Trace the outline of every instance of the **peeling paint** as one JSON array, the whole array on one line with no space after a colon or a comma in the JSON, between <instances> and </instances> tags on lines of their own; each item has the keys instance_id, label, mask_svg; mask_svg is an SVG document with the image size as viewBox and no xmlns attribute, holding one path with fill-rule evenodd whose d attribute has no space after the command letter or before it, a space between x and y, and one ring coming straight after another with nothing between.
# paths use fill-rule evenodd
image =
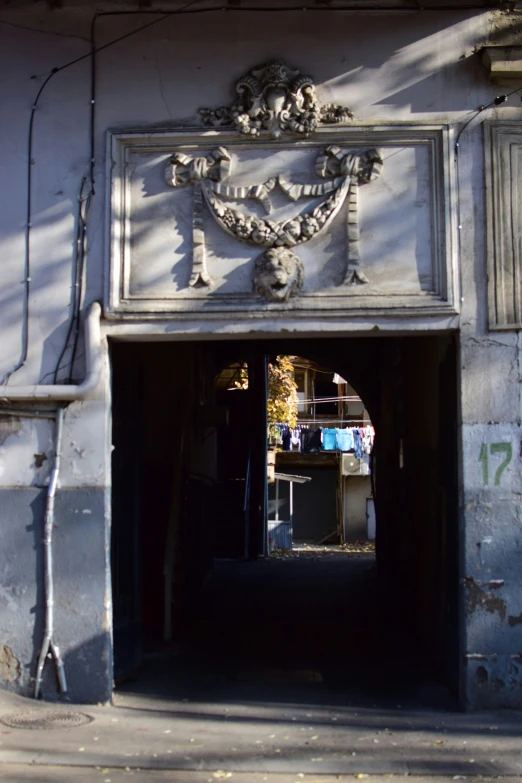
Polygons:
<instances>
[{"instance_id":1,"label":"peeling paint","mask_svg":"<svg viewBox=\"0 0 522 783\"><path fill-rule=\"evenodd\" d=\"M481 587L487 587L491 589L498 589L503 586L504 586L505 582L503 579L496 579L498 580L483 581L475 580L475 583Z\"/></svg>"},{"instance_id":2,"label":"peeling paint","mask_svg":"<svg viewBox=\"0 0 522 783\"><path fill-rule=\"evenodd\" d=\"M79 455L81 459L85 458L87 454L87 450L85 448L81 448L75 441L71 440L71 445L75 452Z\"/></svg>"},{"instance_id":3,"label":"peeling paint","mask_svg":"<svg viewBox=\"0 0 522 783\"><path fill-rule=\"evenodd\" d=\"M488 672L484 666L479 666L475 673L475 678L479 687L484 686L488 684L489 677Z\"/></svg>"},{"instance_id":4,"label":"peeling paint","mask_svg":"<svg viewBox=\"0 0 522 783\"><path fill-rule=\"evenodd\" d=\"M509 615L508 618L508 622L510 627L514 627L517 625L522 623L522 610L518 616Z\"/></svg>"},{"instance_id":5,"label":"peeling paint","mask_svg":"<svg viewBox=\"0 0 522 783\"><path fill-rule=\"evenodd\" d=\"M38 469L42 467L44 461L47 460L47 455L44 453L37 453L33 455L34 457L34 463L36 468Z\"/></svg>"},{"instance_id":6,"label":"peeling paint","mask_svg":"<svg viewBox=\"0 0 522 783\"><path fill-rule=\"evenodd\" d=\"M21 665L19 660L15 656L11 648L6 645L0 645L0 677L7 682L14 682L21 676Z\"/></svg>"},{"instance_id":7,"label":"peeling paint","mask_svg":"<svg viewBox=\"0 0 522 783\"><path fill-rule=\"evenodd\" d=\"M506 617L506 605L504 600L483 589L480 584L475 581L473 577L467 576L465 580L467 592L467 601L470 613L474 613L477 609L482 608L491 613L497 612L503 621Z\"/></svg>"}]
</instances>

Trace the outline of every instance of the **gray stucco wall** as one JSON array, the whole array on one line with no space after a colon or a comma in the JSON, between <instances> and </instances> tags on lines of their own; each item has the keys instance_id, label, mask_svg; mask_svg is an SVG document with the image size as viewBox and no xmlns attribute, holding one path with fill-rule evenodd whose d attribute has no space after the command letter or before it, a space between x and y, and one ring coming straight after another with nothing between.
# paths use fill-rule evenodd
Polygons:
<instances>
[{"instance_id":1,"label":"gray stucco wall","mask_svg":"<svg viewBox=\"0 0 522 783\"><path fill-rule=\"evenodd\" d=\"M55 642L62 652L70 699L86 703L108 701L112 692L112 657L111 640L112 624L109 565L109 504L107 466L109 411L101 383L95 400L71 404L65 411L63 432L61 469L56 492L53 537ZM0 522L2 540L0 548L0 613L2 617L0 643L6 651L8 666L0 668L0 686L26 694L33 695L37 660L43 640L44 612L43 536L47 489L55 458L53 406L40 405L37 412L47 418L30 417L26 409L23 416L0 416ZM41 697L48 699L59 698L53 661L46 660Z\"/></svg>"},{"instance_id":2,"label":"gray stucco wall","mask_svg":"<svg viewBox=\"0 0 522 783\"><path fill-rule=\"evenodd\" d=\"M468 473L465 479L464 500L467 512L465 534L466 567L464 580L467 635L466 658L468 690L467 698L471 706L493 707L500 702L506 706L520 707L520 679L522 671L522 604L520 578L522 562L520 460L520 426L514 424L464 425L464 434ZM499 470L511 452L513 456L508 465L499 476ZM487 454L487 477L485 451Z\"/></svg>"},{"instance_id":3,"label":"gray stucco wall","mask_svg":"<svg viewBox=\"0 0 522 783\"><path fill-rule=\"evenodd\" d=\"M110 638L111 631L106 579L106 550L105 499L103 489L59 490L56 500L56 520L54 532L55 592L55 641L62 653L69 690L78 702L106 701L111 697L112 664ZM2 546L0 552L2 627L0 643L9 647L20 666L20 678L2 683L8 688L32 695L38 654L43 640L44 597L43 566L43 530L46 490L34 488L22 489L4 489L0 491L0 501L2 528ZM46 663L42 694L43 698L54 699L57 691L54 664L49 659Z\"/></svg>"}]
</instances>

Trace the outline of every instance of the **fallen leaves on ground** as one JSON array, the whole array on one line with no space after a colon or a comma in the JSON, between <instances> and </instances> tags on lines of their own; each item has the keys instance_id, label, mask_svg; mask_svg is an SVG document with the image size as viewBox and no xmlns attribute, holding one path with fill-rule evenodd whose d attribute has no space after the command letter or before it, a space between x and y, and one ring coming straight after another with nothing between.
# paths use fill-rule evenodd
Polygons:
<instances>
[{"instance_id":1,"label":"fallen leaves on ground","mask_svg":"<svg viewBox=\"0 0 522 783\"><path fill-rule=\"evenodd\" d=\"M341 556L351 556L375 554L375 543L372 541L365 541L359 540L359 541L334 545L297 544L290 549L275 549L270 552L270 557L277 559L292 559Z\"/></svg>"},{"instance_id":2,"label":"fallen leaves on ground","mask_svg":"<svg viewBox=\"0 0 522 783\"><path fill-rule=\"evenodd\" d=\"M344 543L340 545L340 549L345 552L348 552L360 554L371 554L375 553L375 542L373 541L358 540L357 542Z\"/></svg>"}]
</instances>

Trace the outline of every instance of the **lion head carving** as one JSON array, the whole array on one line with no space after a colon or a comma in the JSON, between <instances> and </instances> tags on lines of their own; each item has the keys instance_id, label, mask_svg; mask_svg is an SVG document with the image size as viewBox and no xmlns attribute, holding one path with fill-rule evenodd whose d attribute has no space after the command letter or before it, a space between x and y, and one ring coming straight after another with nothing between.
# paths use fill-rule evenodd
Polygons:
<instances>
[{"instance_id":1,"label":"lion head carving","mask_svg":"<svg viewBox=\"0 0 522 783\"><path fill-rule=\"evenodd\" d=\"M303 285L304 279L304 269L300 259L286 247L279 247L270 249L256 258L253 277L253 289L268 301L277 302L286 302L290 297L298 295Z\"/></svg>"}]
</instances>

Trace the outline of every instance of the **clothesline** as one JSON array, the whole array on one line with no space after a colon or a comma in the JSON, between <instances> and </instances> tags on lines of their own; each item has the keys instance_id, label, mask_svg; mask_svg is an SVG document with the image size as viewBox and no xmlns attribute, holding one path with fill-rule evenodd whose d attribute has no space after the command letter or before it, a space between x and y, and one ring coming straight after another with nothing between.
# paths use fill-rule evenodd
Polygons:
<instances>
[{"instance_id":1,"label":"clothesline","mask_svg":"<svg viewBox=\"0 0 522 783\"><path fill-rule=\"evenodd\" d=\"M299 399L299 404L308 403L315 403L313 404L329 402L328 403L339 401L345 401L362 402L361 398L357 396L343 395L345 396L337 396L316 398L306 399L303 400Z\"/></svg>"},{"instance_id":2,"label":"clothesline","mask_svg":"<svg viewBox=\"0 0 522 783\"><path fill-rule=\"evenodd\" d=\"M353 420L354 426L347 426L351 421L337 420L345 427L323 426L327 424L334 425L335 420L324 422L311 421L307 423L302 421L293 428L286 424L275 424L282 445L283 451L300 451L307 452L332 451L353 452L356 458L361 459L364 454L369 455L372 449L375 432L373 425Z\"/></svg>"},{"instance_id":3,"label":"clothesline","mask_svg":"<svg viewBox=\"0 0 522 783\"><path fill-rule=\"evenodd\" d=\"M345 419L330 419L326 420L308 419L299 419L297 425L304 425L313 424L324 428L334 424L344 424L346 425L351 424L363 426L371 426L372 424L371 420L367 419L362 420L360 419L347 420Z\"/></svg>"}]
</instances>

